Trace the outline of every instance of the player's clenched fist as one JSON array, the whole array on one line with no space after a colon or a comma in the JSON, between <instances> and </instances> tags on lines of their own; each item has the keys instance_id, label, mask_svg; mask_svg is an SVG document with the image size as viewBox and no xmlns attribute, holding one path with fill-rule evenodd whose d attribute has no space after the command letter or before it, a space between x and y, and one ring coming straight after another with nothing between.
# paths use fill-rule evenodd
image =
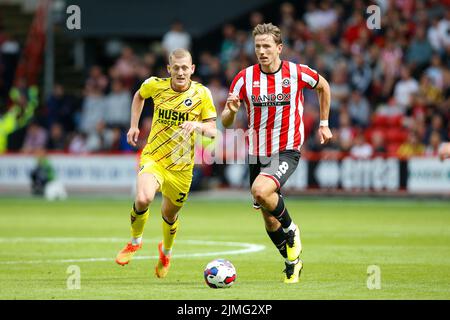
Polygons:
<instances>
[{"instance_id":1,"label":"player's clenched fist","mask_svg":"<svg viewBox=\"0 0 450 320\"><path fill-rule=\"evenodd\" d=\"M230 93L229 94L226 103L227 108L231 111L235 113L237 112L240 106L240 100L238 96L234 94Z\"/></svg>"},{"instance_id":2,"label":"player's clenched fist","mask_svg":"<svg viewBox=\"0 0 450 320\"><path fill-rule=\"evenodd\" d=\"M320 128L319 126L318 132L321 144L325 144L329 142L331 140L332 136L332 134L329 128L330 127L325 126L321 126Z\"/></svg>"},{"instance_id":3,"label":"player's clenched fist","mask_svg":"<svg viewBox=\"0 0 450 320\"><path fill-rule=\"evenodd\" d=\"M136 147L140 131L138 128L132 128L134 127L130 128L127 134L127 141L131 146Z\"/></svg>"}]
</instances>

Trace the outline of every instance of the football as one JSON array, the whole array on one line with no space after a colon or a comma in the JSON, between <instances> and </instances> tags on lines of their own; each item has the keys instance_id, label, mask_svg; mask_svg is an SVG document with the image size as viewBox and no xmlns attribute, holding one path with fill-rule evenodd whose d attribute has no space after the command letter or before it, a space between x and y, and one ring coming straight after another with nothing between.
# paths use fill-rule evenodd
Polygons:
<instances>
[{"instance_id":1,"label":"football","mask_svg":"<svg viewBox=\"0 0 450 320\"><path fill-rule=\"evenodd\" d=\"M204 278L207 285L212 288L227 288L232 286L235 281L237 276L235 268L231 262L225 259L216 259L208 263L204 271Z\"/></svg>"}]
</instances>

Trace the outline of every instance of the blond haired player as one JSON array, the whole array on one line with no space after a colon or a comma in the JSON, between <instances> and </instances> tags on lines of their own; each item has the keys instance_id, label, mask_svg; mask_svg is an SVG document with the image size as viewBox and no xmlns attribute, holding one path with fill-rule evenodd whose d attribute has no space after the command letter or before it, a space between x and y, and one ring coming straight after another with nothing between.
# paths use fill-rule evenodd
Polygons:
<instances>
[{"instance_id":1,"label":"blond haired player","mask_svg":"<svg viewBox=\"0 0 450 320\"><path fill-rule=\"evenodd\" d=\"M155 196L156 192L162 192L162 205L161 209L162 219L163 240L158 244L159 258L155 270L156 276L162 278L168 274L172 249L178 226L178 213L188 197L191 182L194 163L194 132L210 137L216 137L216 112L210 92L205 86L190 79L195 70L190 53L184 49L177 49L170 54L167 69L171 78L163 78L151 77L144 82L134 96L132 104L131 124L127 135L128 143L135 147L139 133L138 123L143 107L145 99L152 98L154 103L154 113L151 131L149 135L147 144L144 148L141 155L139 172L137 178L137 190L131 214L131 240L117 255L116 262L121 265L127 265L137 250L141 249L144 227L149 215L149 207Z\"/></svg>"},{"instance_id":2,"label":"blond haired player","mask_svg":"<svg viewBox=\"0 0 450 320\"><path fill-rule=\"evenodd\" d=\"M320 106L320 123L318 131L321 143L326 143L333 137L328 125L328 119L330 107L330 89L327 81L314 70L307 66L279 59L283 47L280 29L270 23L257 25L253 31L255 52L259 63L248 67L238 73L231 84L229 95L221 119L224 126L229 127L234 121L236 113L243 100L245 103L249 125L248 135L249 147L249 165L251 192L254 199L254 208L261 209L265 224L266 230L271 240L285 259L286 274L284 282L289 284L298 282L303 265L300 255L302 249L299 227L292 221L281 195L281 189L298 165L300 157L300 150L305 138L303 119L303 88L317 90Z\"/></svg>"}]
</instances>

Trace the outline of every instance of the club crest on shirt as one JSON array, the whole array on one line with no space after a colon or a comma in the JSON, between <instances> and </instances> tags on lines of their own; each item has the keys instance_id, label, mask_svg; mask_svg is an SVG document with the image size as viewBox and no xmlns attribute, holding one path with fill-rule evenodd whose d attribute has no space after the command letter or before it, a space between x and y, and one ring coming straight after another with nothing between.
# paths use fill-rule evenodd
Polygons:
<instances>
[{"instance_id":1,"label":"club crest on shirt","mask_svg":"<svg viewBox=\"0 0 450 320\"><path fill-rule=\"evenodd\" d=\"M193 103L191 98L188 98L184 100L184 105L188 107L190 107L192 104Z\"/></svg>"},{"instance_id":2,"label":"club crest on shirt","mask_svg":"<svg viewBox=\"0 0 450 320\"><path fill-rule=\"evenodd\" d=\"M290 84L290 79L288 78L284 78L282 81L282 85L283 87L287 87L290 86L291 82Z\"/></svg>"}]
</instances>

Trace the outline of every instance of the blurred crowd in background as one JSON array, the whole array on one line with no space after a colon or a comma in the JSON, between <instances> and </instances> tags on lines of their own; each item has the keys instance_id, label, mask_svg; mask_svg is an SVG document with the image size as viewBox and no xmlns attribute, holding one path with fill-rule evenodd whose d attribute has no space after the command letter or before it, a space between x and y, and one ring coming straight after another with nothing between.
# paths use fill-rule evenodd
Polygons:
<instances>
[{"instance_id":1,"label":"blurred crowd in background","mask_svg":"<svg viewBox=\"0 0 450 320\"><path fill-rule=\"evenodd\" d=\"M282 59L311 66L329 81L331 89L331 103L330 126L334 135L333 142L326 146L320 146L315 133L319 119L319 107L316 93L312 90L304 90L304 120L306 139L303 148L304 153L317 152L329 157L347 155L357 158L369 158L378 155L406 158L413 156L435 156L441 142L449 140L450 101L449 96L450 72L450 11L443 1L381 0L375 2L381 8L381 24L379 29L369 30L366 25L368 1L346 1L339 3L327 0L307 1L305 12L300 12L289 2L280 3L278 18L271 21L266 20L264 11L250 12L246 28L237 28L233 23L223 24L219 51L196 50L201 39L193 39L180 21L175 22L160 41L149 44L147 52L137 52L131 43L120 40L112 40L105 43L104 49L106 58L88 67L81 97L67 94L64 87L57 83L51 95L38 108L37 115L27 126L19 151L28 153L43 149L53 152L81 153L130 152L134 151L126 142L132 97L143 81L150 76L167 77L167 54L177 47L193 50L196 69L193 80L201 82L211 90L219 117L223 109L231 81L240 70L256 62L251 31L259 23L271 22L281 27L283 39ZM9 93L14 70L8 70L12 59L18 59L19 45L2 30L0 21L0 100L5 106ZM139 148L144 146L151 127L153 104L148 99L141 118ZM236 124L236 128L247 128L246 112L241 107Z\"/></svg>"}]
</instances>

